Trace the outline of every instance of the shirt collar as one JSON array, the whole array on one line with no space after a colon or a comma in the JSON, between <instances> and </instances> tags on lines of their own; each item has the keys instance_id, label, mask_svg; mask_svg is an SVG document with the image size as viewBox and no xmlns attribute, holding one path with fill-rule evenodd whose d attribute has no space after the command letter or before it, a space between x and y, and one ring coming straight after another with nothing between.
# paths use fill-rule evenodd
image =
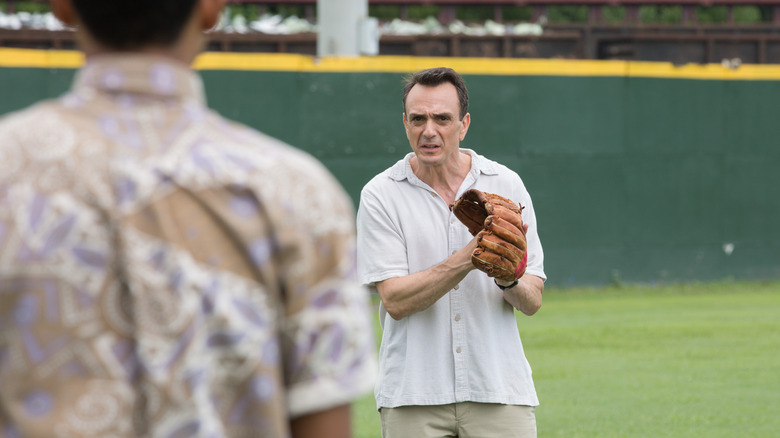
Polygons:
<instances>
[{"instance_id":1,"label":"shirt collar","mask_svg":"<svg viewBox=\"0 0 780 438\"><path fill-rule=\"evenodd\" d=\"M163 57L140 54L107 54L89 57L83 68L77 73L74 83L74 92L94 92L103 93L145 95L155 97L186 99L194 99L205 105L205 93L201 78L188 66Z\"/></svg>"},{"instance_id":2,"label":"shirt collar","mask_svg":"<svg viewBox=\"0 0 780 438\"><path fill-rule=\"evenodd\" d=\"M470 149L462 148L460 150L471 155L472 158L470 174L475 180L479 174L493 175L498 174L495 162L487 159ZM392 180L400 181L407 178L410 182L418 180L411 167L410 160L415 154L410 152L390 169L389 176Z\"/></svg>"}]
</instances>

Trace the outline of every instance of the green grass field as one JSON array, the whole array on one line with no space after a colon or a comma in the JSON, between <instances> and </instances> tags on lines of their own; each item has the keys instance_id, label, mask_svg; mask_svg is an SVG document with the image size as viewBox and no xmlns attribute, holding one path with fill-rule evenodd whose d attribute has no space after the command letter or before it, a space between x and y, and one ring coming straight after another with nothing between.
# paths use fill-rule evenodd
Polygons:
<instances>
[{"instance_id":1,"label":"green grass field","mask_svg":"<svg viewBox=\"0 0 780 438\"><path fill-rule=\"evenodd\" d=\"M537 411L539 437L780 437L780 283L728 283L647 287L632 286L619 288L546 290L542 309L533 317L518 316L520 331L531 366L541 404ZM375 410L373 396L368 395L353 405L353 430L355 438L375 438L380 436L378 414Z\"/></svg>"}]
</instances>

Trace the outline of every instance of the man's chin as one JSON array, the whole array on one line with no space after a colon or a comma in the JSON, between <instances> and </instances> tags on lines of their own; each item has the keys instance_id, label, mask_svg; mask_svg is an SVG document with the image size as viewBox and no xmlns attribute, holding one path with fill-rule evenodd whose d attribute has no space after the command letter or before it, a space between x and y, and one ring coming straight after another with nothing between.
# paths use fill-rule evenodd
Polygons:
<instances>
[{"instance_id":1,"label":"man's chin","mask_svg":"<svg viewBox=\"0 0 780 438\"><path fill-rule=\"evenodd\" d=\"M444 163L442 157L424 156L417 155L418 160L417 161L420 166L430 168L442 166Z\"/></svg>"}]
</instances>

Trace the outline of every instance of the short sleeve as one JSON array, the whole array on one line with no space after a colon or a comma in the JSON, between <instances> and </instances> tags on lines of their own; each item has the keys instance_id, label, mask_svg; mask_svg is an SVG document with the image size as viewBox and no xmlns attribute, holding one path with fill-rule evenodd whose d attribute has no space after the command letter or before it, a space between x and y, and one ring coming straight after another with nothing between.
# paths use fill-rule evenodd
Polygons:
<instances>
[{"instance_id":1,"label":"short sleeve","mask_svg":"<svg viewBox=\"0 0 780 438\"><path fill-rule=\"evenodd\" d=\"M290 183L302 185L298 195L304 198L286 204L289 211L285 212L284 220L276 219L277 238L280 248L284 317L281 327L281 338L284 364L285 382L288 388L288 409L292 417L350 402L373 388L376 370L375 346L368 291L358 283L356 276L354 212L350 201L344 190L326 169L307 157L301 162L295 164L301 178Z\"/></svg>"},{"instance_id":2,"label":"short sleeve","mask_svg":"<svg viewBox=\"0 0 780 438\"><path fill-rule=\"evenodd\" d=\"M361 282L367 285L390 278L407 275L409 274L407 253L403 235L400 230L400 225L393 220L386 207L380 200L369 185L362 190L357 216L357 233L358 277Z\"/></svg>"},{"instance_id":3,"label":"short sleeve","mask_svg":"<svg viewBox=\"0 0 780 438\"><path fill-rule=\"evenodd\" d=\"M528 260L527 267L525 273L527 274L534 275L546 280L546 275L544 271L544 256L543 249L539 235L538 225L532 200L530 195L520 179L519 184L520 193L518 197L520 205L523 206L522 216L523 222L529 225L526 235Z\"/></svg>"}]
</instances>

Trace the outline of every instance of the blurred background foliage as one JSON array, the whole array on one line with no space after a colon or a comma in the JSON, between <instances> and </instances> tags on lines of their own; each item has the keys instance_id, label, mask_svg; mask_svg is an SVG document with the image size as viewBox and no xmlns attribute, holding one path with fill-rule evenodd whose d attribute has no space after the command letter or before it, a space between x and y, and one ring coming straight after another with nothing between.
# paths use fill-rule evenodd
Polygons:
<instances>
[{"instance_id":1,"label":"blurred background foliage","mask_svg":"<svg viewBox=\"0 0 780 438\"><path fill-rule=\"evenodd\" d=\"M15 12L43 13L50 12L50 7L48 2L23 1L19 2L14 2L14 6ZM9 10L8 2L4 1L0 1L0 11L6 12L10 11Z\"/></svg>"},{"instance_id":2,"label":"blurred background foliage","mask_svg":"<svg viewBox=\"0 0 780 438\"><path fill-rule=\"evenodd\" d=\"M231 15L242 15L251 22L264 14L305 17L308 11L304 5L284 5L264 6L256 4L228 5ZM683 11L680 5L647 5L639 7L639 22L647 24L683 24ZM547 10L546 19L548 23L585 23L588 19L588 7L580 5L550 5ZM757 5L746 5L733 7L733 22L742 24L771 22L771 8ZM462 5L456 7L456 18L465 22L487 21L494 18L494 8L488 4L472 6ZM728 8L724 6L696 7L696 17L700 24L713 24L726 23L728 19ZM520 22L532 20L533 6L503 6L502 11L503 20L509 22ZM393 5L369 5L369 15L383 21L389 21L400 17L401 7ZM407 19L415 21L438 15L440 11L440 6L422 4L407 7ZM615 24L626 20L626 8L622 6L603 6L602 11L602 21ZM44 13L50 10L48 3L31 1L14 2L14 12ZM5 12L9 10L7 1L0 1L0 10ZM311 5L308 13L316 16L316 6Z\"/></svg>"}]
</instances>

